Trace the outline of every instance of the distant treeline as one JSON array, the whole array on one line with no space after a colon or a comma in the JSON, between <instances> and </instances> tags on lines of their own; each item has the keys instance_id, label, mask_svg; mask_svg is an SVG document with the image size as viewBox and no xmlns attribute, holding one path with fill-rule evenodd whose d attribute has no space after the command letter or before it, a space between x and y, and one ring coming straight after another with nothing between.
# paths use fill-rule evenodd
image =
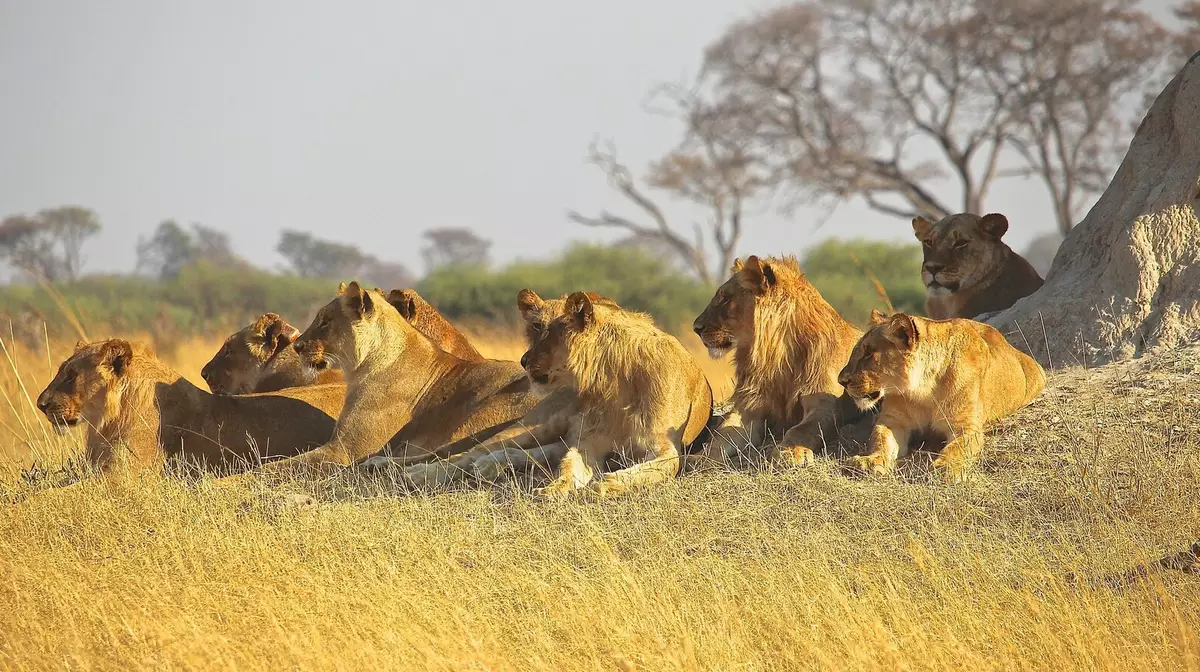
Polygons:
<instances>
[{"instance_id":1,"label":"distant treeline","mask_svg":"<svg viewBox=\"0 0 1200 672\"><path fill-rule=\"evenodd\" d=\"M74 281L49 285L13 285L0 288L0 316L12 322L13 332L24 340L39 340L43 327L53 336L72 337L76 318L93 338L111 332L148 332L163 337L233 331L263 312L277 312L303 328L317 308L333 297L338 281L353 278L311 278L277 274L252 268L230 268L201 261L181 268L173 278L154 279L141 276L86 276ZM495 269L483 265L453 264L439 266L416 284L416 289L453 321L516 322L515 295L526 286L547 297L584 288L614 298L624 307L650 313L666 330L685 330L715 291L670 263L637 248L576 244L550 260L514 262ZM896 309L920 312L924 298L919 276L920 250L916 245L856 240L830 240L810 250L800 262L810 280L847 319L862 324L872 307L885 308L884 291ZM376 283L370 278L357 278L370 286Z\"/></svg>"}]
</instances>

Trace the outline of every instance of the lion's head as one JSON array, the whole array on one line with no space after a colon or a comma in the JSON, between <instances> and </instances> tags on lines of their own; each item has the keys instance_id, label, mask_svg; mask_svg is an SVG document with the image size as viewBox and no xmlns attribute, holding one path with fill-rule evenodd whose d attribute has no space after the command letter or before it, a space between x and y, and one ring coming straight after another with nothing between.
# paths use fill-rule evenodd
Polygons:
<instances>
[{"instance_id":1,"label":"lion's head","mask_svg":"<svg viewBox=\"0 0 1200 672\"><path fill-rule=\"evenodd\" d=\"M865 410L875 407L884 397L889 390L895 391L907 388L908 376L920 337L915 321L908 315L897 313L887 317L877 310L873 310L871 317L872 326L860 339L854 348L848 362L839 374L838 381L859 407Z\"/></svg>"},{"instance_id":2,"label":"lion's head","mask_svg":"<svg viewBox=\"0 0 1200 672\"><path fill-rule=\"evenodd\" d=\"M87 344L81 341L76 346L75 353L61 364L55 376L38 397L36 406L47 418L56 431L60 434L81 423L94 427L101 427L107 418L114 416L120 405L120 395L133 358L133 346L126 340L114 339Z\"/></svg>"},{"instance_id":3,"label":"lion's head","mask_svg":"<svg viewBox=\"0 0 1200 672\"><path fill-rule=\"evenodd\" d=\"M201 371L201 375L214 393L227 395L246 394L254 391L265 370L277 356L292 344L301 333L276 313L266 313L250 325L228 337L220 349Z\"/></svg>"},{"instance_id":4,"label":"lion's head","mask_svg":"<svg viewBox=\"0 0 1200 672\"><path fill-rule=\"evenodd\" d=\"M386 294L387 302L393 306L402 317L443 351L465 360L479 360L483 358L466 336L451 324L444 316L413 289L393 289Z\"/></svg>"},{"instance_id":5,"label":"lion's head","mask_svg":"<svg viewBox=\"0 0 1200 672\"><path fill-rule=\"evenodd\" d=\"M762 259L752 255L744 262L740 259L735 259L732 269L732 276L719 287L708 305L693 323L693 329L713 358L720 358L742 343L749 343L753 338L755 326L755 309L758 302L777 293L784 294L788 291L780 285L781 278L802 277L793 259Z\"/></svg>"},{"instance_id":6,"label":"lion's head","mask_svg":"<svg viewBox=\"0 0 1200 672\"><path fill-rule=\"evenodd\" d=\"M568 358L569 354L568 342L572 334L584 331L596 324L596 304L616 306L612 302L599 298L594 293L576 292L564 299L560 313L540 330L535 341L521 359L521 364L532 381L538 386L569 384Z\"/></svg>"},{"instance_id":7,"label":"lion's head","mask_svg":"<svg viewBox=\"0 0 1200 672\"><path fill-rule=\"evenodd\" d=\"M331 368L351 370L356 366L366 348L377 345L378 335L377 323L384 311L395 312L380 292L363 288L355 281L348 283L340 283L338 290L338 296L318 310L308 328L295 339L293 346L304 366L316 370Z\"/></svg>"},{"instance_id":8,"label":"lion's head","mask_svg":"<svg viewBox=\"0 0 1200 672\"><path fill-rule=\"evenodd\" d=\"M522 319L527 347L531 347L535 344L552 321L564 314L564 310L569 294L565 294L555 299L543 299L531 289L523 289L518 292L517 299L517 307ZM582 292L592 303L617 308L619 307L615 300L607 297L603 297L594 292Z\"/></svg>"},{"instance_id":9,"label":"lion's head","mask_svg":"<svg viewBox=\"0 0 1200 672\"><path fill-rule=\"evenodd\" d=\"M922 217L913 218L912 225L916 238L921 241L923 253L922 280L930 296L948 295L978 285L1003 267L1011 250L1001 239L1009 227L1005 215L994 213L981 217L967 212L945 217L934 224Z\"/></svg>"}]
</instances>

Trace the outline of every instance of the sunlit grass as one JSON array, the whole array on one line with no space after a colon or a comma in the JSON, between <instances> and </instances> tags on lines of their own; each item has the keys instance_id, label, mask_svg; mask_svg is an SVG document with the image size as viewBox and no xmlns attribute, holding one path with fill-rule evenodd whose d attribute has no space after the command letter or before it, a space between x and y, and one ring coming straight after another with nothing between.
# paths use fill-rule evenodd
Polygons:
<instances>
[{"instance_id":1,"label":"sunlit grass","mask_svg":"<svg viewBox=\"0 0 1200 672\"><path fill-rule=\"evenodd\" d=\"M50 344L49 355L17 347L0 367L3 462L0 483L16 503L0 504L0 668L143 669L685 670L900 669L1200 669L1200 580L1169 573L1123 588L1072 585L1064 574L1100 577L1176 549L1200 535L1200 428L1194 412L1200 355L1190 350L1148 366L1055 375L1044 398L996 430L977 473L967 483L949 488L908 472L882 481L850 480L825 460L812 469L698 474L614 502L546 504L515 487L408 497L353 476L283 487L313 493L320 504L312 510L280 510L259 489L154 478L36 492L19 475L35 459L52 469L78 448L78 436L58 439L30 404L74 342ZM171 363L193 382L223 334L181 343ZM523 351L516 333L471 334L484 356L515 358ZM686 341L724 397L731 373L727 363L711 362L690 336Z\"/></svg>"}]
</instances>

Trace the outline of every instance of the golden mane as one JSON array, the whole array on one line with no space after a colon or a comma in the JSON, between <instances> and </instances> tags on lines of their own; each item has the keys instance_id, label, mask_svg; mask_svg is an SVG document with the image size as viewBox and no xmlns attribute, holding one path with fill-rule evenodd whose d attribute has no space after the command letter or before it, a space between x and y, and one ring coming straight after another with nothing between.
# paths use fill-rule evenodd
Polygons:
<instances>
[{"instance_id":1,"label":"golden mane","mask_svg":"<svg viewBox=\"0 0 1200 672\"><path fill-rule=\"evenodd\" d=\"M859 334L858 330L844 320L807 280L794 256L767 257L761 261L775 274L775 288L755 302L753 340L739 344L734 353L736 386L732 399L735 407L743 412L753 409L780 421L797 422L801 419L791 417L804 395L836 389L836 375Z\"/></svg>"}]
</instances>

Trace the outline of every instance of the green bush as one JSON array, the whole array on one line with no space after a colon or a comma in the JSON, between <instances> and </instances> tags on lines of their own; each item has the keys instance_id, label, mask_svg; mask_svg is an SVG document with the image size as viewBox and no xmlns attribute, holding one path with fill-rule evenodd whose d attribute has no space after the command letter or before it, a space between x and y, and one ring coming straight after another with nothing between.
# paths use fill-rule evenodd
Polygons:
<instances>
[{"instance_id":1,"label":"green bush","mask_svg":"<svg viewBox=\"0 0 1200 672\"><path fill-rule=\"evenodd\" d=\"M886 309L885 302L869 276L868 271L876 277L896 310L923 315L925 291L920 279L921 251L919 245L857 239L848 240L830 239L809 250L802 259L801 266L809 280L844 318L859 325L866 324L872 308Z\"/></svg>"},{"instance_id":2,"label":"green bush","mask_svg":"<svg viewBox=\"0 0 1200 672\"><path fill-rule=\"evenodd\" d=\"M237 329L266 311L277 312L301 326L305 325L317 308L336 294L336 281L305 279L253 270L233 270L200 263L182 269L176 278L160 280L136 276L93 276L54 286L53 290L86 329L105 328L121 331L152 330L160 315L165 315L172 328L183 334ZM33 285L13 285L0 289L0 317L29 326L30 321L43 322L53 336L73 333L69 317L45 288Z\"/></svg>"},{"instance_id":3,"label":"green bush","mask_svg":"<svg viewBox=\"0 0 1200 672\"><path fill-rule=\"evenodd\" d=\"M516 320L515 300L519 289L530 288L544 297L556 297L567 292L585 290L613 298L625 308L647 312L666 330L675 331L691 322L711 297L713 289L680 273L669 265L641 251L586 244L574 244L553 260L538 262L516 262L494 271L480 267L445 266L437 269L419 283L417 289L432 304L451 319L470 318L509 322Z\"/></svg>"}]
</instances>

